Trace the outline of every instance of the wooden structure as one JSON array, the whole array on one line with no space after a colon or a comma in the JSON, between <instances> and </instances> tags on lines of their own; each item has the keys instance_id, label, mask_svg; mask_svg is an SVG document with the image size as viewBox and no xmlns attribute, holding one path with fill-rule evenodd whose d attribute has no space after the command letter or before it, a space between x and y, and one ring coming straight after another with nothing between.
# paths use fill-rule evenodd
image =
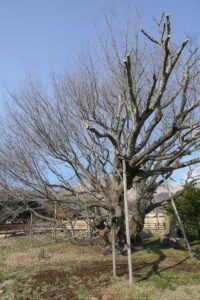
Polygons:
<instances>
[{"instance_id":1,"label":"wooden structure","mask_svg":"<svg viewBox=\"0 0 200 300\"><path fill-rule=\"evenodd\" d=\"M169 219L167 215L163 213L151 212L150 214L146 215L145 220L144 226L144 230L152 231L150 232L154 233L159 233L163 234L168 233L169 229ZM56 229L58 233L64 231L62 229L67 230L68 234L72 234L73 230L75 234L79 232L89 232L93 229L87 221L87 220L76 219L68 220L58 220L57 225L57 229ZM30 230L29 224L9 224L5 225L0 225L0 238L3 238L15 235L19 235L28 234ZM49 222L35 223L34 221L33 227L33 231L37 234L42 233L49 232L53 231L53 224ZM101 235L101 230L99 230L99 234Z\"/></svg>"},{"instance_id":2,"label":"wooden structure","mask_svg":"<svg viewBox=\"0 0 200 300\"><path fill-rule=\"evenodd\" d=\"M161 213L153 212L154 213L147 214L145 218L144 229L144 230L148 230L154 232L165 232L167 227L167 221L168 223L167 216L165 214Z\"/></svg>"},{"instance_id":3,"label":"wooden structure","mask_svg":"<svg viewBox=\"0 0 200 300\"><path fill-rule=\"evenodd\" d=\"M77 231L89 230L90 228L89 224L84 220L72 220L70 225L69 221L63 221L62 223L66 228L66 229L70 230L71 229L71 225L72 225L74 230Z\"/></svg>"}]
</instances>

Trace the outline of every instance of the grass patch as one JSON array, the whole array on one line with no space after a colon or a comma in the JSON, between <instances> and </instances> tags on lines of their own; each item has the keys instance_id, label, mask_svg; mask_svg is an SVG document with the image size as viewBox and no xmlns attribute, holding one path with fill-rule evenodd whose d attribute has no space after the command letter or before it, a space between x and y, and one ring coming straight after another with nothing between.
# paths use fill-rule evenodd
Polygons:
<instances>
[{"instance_id":1,"label":"grass patch","mask_svg":"<svg viewBox=\"0 0 200 300\"><path fill-rule=\"evenodd\" d=\"M181 299L198 299L200 291L200 261L197 257L192 259L188 259L188 252L181 248L177 249L167 248L162 246L158 238L147 238L142 245L136 247L132 254L134 284L130 288L127 279L128 274L127 261L127 257L121 256L117 256L117 269L118 275L117 279L112 279L112 260L111 255L105 256L101 256L101 248L98 246L77 246L64 241L60 241L53 243L41 238L41 243L36 243L30 248L29 237L17 237L3 240L0 246L0 291L3 284L10 281L10 286L4 290L3 294L0 294L0 299L11 300L26 300L51 299L60 300L65 298L83 300L89 299L93 296L98 298L105 290L107 294L116 295L116 299L130 300L131 299L137 300L174 299L175 296ZM46 257L43 259L38 259L38 252L43 249ZM197 248L196 253L198 253L198 244L194 243Z\"/></svg>"},{"instance_id":2,"label":"grass patch","mask_svg":"<svg viewBox=\"0 0 200 300\"><path fill-rule=\"evenodd\" d=\"M120 297L120 299L127 300L133 299L140 300L151 300L160 299L164 300L173 299L186 299L195 300L200 299L199 294L200 290L200 286L199 282L195 286L194 282L193 285L178 285L176 280L176 282L171 281L168 277L154 277L153 280L146 282L134 282L132 286L130 287L127 279L118 280L113 283L109 290L110 294L113 294ZM190 298L187 298L189 294Z\"/></svg>"},{"instance_id":3,"label":"grass patch","mask_svg":"<svg viewBox=\"0 0 200 300\"><path fill-rule=\"evenodd\" d=\"M79 287L77 295L78 299L79 300L88 300L88 299L90 295L90 293L88 289L85 285L81 284Z\"/></svg>"},{"instance_id":4,"label":"grass patch","mask_svg":"<svg viewBox=\"0 0 200 300\"><path fill-rule=\"evenodd\" d=\"M15 271L9 270L8 271L2 272L0 272L0 283L1 283L7 280L16 280L27 275L28 274L24 271L19 271L13 270Z\"/></svg>"}]
</instances>

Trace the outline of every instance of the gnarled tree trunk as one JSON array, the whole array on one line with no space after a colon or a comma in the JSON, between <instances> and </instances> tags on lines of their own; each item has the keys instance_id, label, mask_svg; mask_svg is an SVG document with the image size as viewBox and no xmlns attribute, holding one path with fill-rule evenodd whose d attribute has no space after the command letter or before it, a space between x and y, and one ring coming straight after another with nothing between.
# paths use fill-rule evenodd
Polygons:
<instances>
[{"instance_id":1,"label":"gnarled tree trunk","mask_svg":"<svg viewBox=\"0 0 200 300\"><path fill-rule=\"evenodd\" d=\"M129 212L130 215L131 213L130 228L131 242L132 246L137 242L141 242L141 233L144 226L145 216L148 206L152 204L152 200L153 194L151 191L147 191L146 187L147 185L146 179L142 179L140 178L137 183L136 182L134 186L135 192L135 199L132 204L132 208ZM111 187L108 191L108 195L112 201L110 220L110 228L114 223L116 230L116 234L115 238L118 250L123 253L126 243L125 215L124 214L124 195L123 186L122 182L118 182L113 180ZM129 191L133 186L132 184L133 180L133 176L130 168L127 168L127 181Z\"/></svg>"},{"instance_id":2,"label":"gnarled tree trunk","mask_svg":"<svg viewBox=\"0 0 200 300\"><path fill-rule=\"evenodd\" d=\"M136 242L140 242L141 240L141 233L143 229L144 225L145 215L145 211L141 208L136 206L134 210L132 211L131 216L130 227L131 243L133 244Z\"/></svg>"},{"instance_id":3,"label":"gnarled tree trunk","mask_svg":"<svg viewBox=\"0 0 200 300\"><path fill-rule=\"evenodd\" d=\"M134 245L135 242L141 242L141 234L144 227L145 217L147 210L147 209L151 203L152 197L153 197L153 193L149 192L147 192L146 185L146 180L144 179L145 180L140 180L140 182L136 184L135 185L136 198L132 206L131 214L130 231L131 237L131 241Z\"/></svg>"}]
</instances>

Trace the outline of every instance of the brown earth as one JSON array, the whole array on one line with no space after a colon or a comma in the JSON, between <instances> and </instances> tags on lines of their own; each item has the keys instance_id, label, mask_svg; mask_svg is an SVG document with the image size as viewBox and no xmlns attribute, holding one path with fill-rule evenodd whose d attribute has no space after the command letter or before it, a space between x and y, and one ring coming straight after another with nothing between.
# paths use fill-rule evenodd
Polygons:
<instances>
[{"instance_id":1,"label":"brown earth","mask_svg":"<svg viewBox=\"0 0 200 300\"><path fill-rule=\"evenodd\" d=\"M110 279L112 271L112 262L107 261L105 262L96 261L89 263L80 263L82 264L75 263L75 265L68 265L67 270L56 270L52 268L48 270L41 271L28 278L28 283L26 279L21 280L19 284L20 288L17 289L17 293L21 292L26 288L27 282L31 290L30 295L27 295L27 300L38 299L35 293L35 289L40 294L43 300L58 299L66 299L73 300L78 299L78 290L79 292L82 286L83 294L86 289L91 292L88 299L105 299L105 295L100 295L102 289L106 288L110 283ZM118 267L118 273L120 274L121 269L128 271L125 264L119 264ZM108 295L106 300L121 300L120 298L113 295ZM44 291L45 285L49 288Z\"/></svg>"},{"instance_id":2,"label":"brown earth","mask_svg":"<svg viewBox=\"0 0 200 300\"><path fill-rule=\"evenodd\" d=\"M66 268L57 266L50 266L48 270L41 271L33 275L27 279L24 279L19 282L19 286L17 292L23 292L27 285L28 284L30 291L26 298L27 300L40 299L45 300L56 299L54 300L61 299L74 300L81 299L81 296L77 296L80 294L84 294L89 295L87 299L102 300L123 300L114 295L109 295L105 296L107 286L109 286L112 273L112 261L93 261L88 263L84 262L71 264L68 264ZM200 271L200 265L194 264L187 264L186 261L178 263L173 262L167 258L164 261L163 270L161 267L160 272L167 270L171 271L180 270L187 272L191 272ZM146 262L136 262L133 267L134 279L137 282L149 279L141 274L148 268L152 266L152 270L157 267L157 260L153 261ZM117 263L117 275L120 276L127 275L128 273L127 263L123 262Z\"/></svg>"}]
</instances>

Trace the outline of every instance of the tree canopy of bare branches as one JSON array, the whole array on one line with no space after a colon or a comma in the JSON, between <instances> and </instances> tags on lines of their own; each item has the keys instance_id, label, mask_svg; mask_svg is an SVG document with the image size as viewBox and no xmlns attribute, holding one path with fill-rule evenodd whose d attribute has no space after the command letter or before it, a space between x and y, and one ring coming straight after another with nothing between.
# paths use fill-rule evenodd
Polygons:
<instances>
[{"instance_id":1,"label":"tree canopy of bare branches","mask_svg":"<svg viewBox=\"0 0 200 300\"><path fill-rule=\"evenodd\" d=\"M160 21L155 20L156 32L155 37L145 30L138 31L133 34L128 30L119 36L112 29L112 25L108 22L108 39L100 36L99 48L81 55L78 59L73 61L75 69L61 73L52 72L49 86L30 78L20 92L9 92L12 100L9 113L9 127L6 128L0 150L1 168L8 180L35 193L39 197L62 203L63 199L58 191L65 191L65 201L71 207L82 209L94 206L104 207L112 216L121 218L121 227L123 227L123 200L122 159L126 162L128 190L135 185L139 188L141 184L146 187L146 192L153 191L162 180L161 175L169 176L175 170L200 162L200 158L194 155L200 148L200 123L199 118L200 98L199 55L198 48L192 46L187 38L178 45L174 43L169 15L163 14ZM144 214L153 208L151 198L148 204L139 198L132 219L137 221L137 211Z\"/></svg>"}]
</instances>

